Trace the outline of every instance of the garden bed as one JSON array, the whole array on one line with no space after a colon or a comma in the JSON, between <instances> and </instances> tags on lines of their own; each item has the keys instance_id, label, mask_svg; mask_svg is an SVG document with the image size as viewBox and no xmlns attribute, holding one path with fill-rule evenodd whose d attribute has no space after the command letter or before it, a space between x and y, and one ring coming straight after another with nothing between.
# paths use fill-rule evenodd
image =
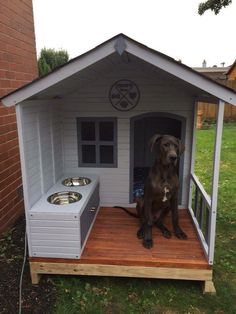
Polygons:
<instances>
[{"instance_id":1,"label":"garden bed","mask_svg":"<svg viewBox=\"0 0 236 314\"><path fill-rule=\"evenodd\" d=\"M13 228L4 237L0 239L0 305L0 313L9 314L18 313L19 301L19 287L21 270L23 261L24 251L25 225L25 220L23 215L18 220ZM24 273L22 288L23 289L22 298L22 313L26 314L27 313L50 313L50 309L52 309L56 299L56 288L52 283L50 277L44 275L44 277L38 286L33 286L31 282L28 262L26 260L26 265Z\"/></svg>"}]
</instances>

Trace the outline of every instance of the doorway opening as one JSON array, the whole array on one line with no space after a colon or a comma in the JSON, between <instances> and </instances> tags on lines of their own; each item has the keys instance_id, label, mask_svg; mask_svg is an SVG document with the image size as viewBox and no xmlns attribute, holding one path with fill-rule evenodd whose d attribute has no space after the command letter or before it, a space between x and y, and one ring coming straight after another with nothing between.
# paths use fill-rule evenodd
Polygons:
<instances>
[{"instance_id":1,"label":"doorway opening","mask_svg":"<svg viewBox=\"0 0 236 314\"><path fill-rule=\"evenodd\" d=\"M186 123L185 118L177 115L166 113L151 113L133 117L131 120L131 136L130 140L131 144L130 154L131 152L130 161L131 170L130 168L130 202L132 203L136 202L137 198L143 195L144 191L144 183L150 168L153 164L155 159L155 154L151 152L149 144L150 138L155 134L168 134L179 138L184 144L185 136L185 127ZM179 197L179 203L181 203L183 170L183 158L180 158L178 166L178 170L180 182Z\"/></svg>"}]
</instances>

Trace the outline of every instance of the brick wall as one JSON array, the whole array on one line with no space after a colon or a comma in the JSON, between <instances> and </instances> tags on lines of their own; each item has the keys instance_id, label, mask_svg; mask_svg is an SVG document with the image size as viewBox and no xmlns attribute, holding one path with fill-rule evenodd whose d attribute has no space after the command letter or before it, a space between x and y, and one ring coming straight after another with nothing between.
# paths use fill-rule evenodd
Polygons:
<instances>
[{"instance_id":1,"label":"brick wall","mask_svg":"<svg viewBox=\"0 0 236 314\"><path fill-rule=\"evenodd\" d=\"M8 1L4 0L0 0L0 97L29 82L37 77L37 64L34 29L32 0L14 0ZM21 189L22 185L21 176L19 150L18 143L16 119L14 107L6 108L0 103L0 235L10 227L23 211L23 202Z\"/></svg>"}]
</instances>

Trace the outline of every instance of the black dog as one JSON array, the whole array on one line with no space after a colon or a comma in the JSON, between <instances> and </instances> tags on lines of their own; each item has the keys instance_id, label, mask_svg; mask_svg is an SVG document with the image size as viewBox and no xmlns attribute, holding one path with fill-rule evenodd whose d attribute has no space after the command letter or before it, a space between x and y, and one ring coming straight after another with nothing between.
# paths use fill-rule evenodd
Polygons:
<instances>
[{"instance_id":1,"label":"black dog","mask_svg":"<svg viewBox=\"0 0 236 314\"><path fill-rule=\"evenodd\" d=\"M140 219L141 223L141 227L137 234L138 238L142 238L144 247L149 248L153 247L152 232L152 226L154 225L160 229L165 238L171 238L171 233L163 224L163 219L170 210L172 214L172 222L175 235L181 239L186 239L187 235L182 231L179 225L178 210L178 194L179 182L177 172L177 167L179 156L184 152L184 146L179 139L169 135L162 135L156 134L150 139L151 152L155 146L156 150L156 159L154 164L151 168L148 176L145 182L144 189L144 197L139 199L137 203L137 215Z\"/></svg>"}]
</instances>

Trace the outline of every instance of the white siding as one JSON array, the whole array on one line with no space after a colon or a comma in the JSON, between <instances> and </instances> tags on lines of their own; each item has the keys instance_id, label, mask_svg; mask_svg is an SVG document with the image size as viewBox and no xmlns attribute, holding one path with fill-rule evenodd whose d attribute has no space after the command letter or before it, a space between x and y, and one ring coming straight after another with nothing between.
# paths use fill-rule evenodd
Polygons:
<instances>
[{"instance_id":1,"label":"white siding","mask_svg":"<svg viewBox=\"0 0 236 314\"><path fill-rule=\"evenodd\" d=\"M78 258L80 254L80 231L78 218L73 214L64 214L48 213L44 214L40 213L31 213L29 219L29 229L31 237L31 256L39 257L57 257L74 258Z\"/></svg>"},{"instance_id":2,"label":"white siding","mask_svg":"<svg viewBox=\"0 0 236 314\"><path fill-rule=\"evenodd\" d=\"M41 164L42 178L43 194L48 191L49 188L53 185L54 181L53 157L52 154L52 144L51 129L50 125L51 121L50 112L50 108L47 104L47 106L42 106L41 109L38 114L39 124L40 151L41 157Z\"/></svg>"},{"instance_id":3,"label":"white siding","mask_svg":"<svg viewBox=\"0 0 236 314\"><path fill-rule=\"evenodd\" d=\"M39 137L38 126L38 114L39 106L23 106L22 111L22 134L24 145L23 150L24 148L25 164L25 171L26 181L27 187L24 187L24 193L27 193L30 207L41 197L42 193L42 179L41 172L40 149Z\"/></svg>"},{"instance_id":4,"label":"white siding","mask_svg":"<svg viewBox=\"0 0 236 314\"><path fill-rule=\"evenodd\" d=\"M57 113L56 106L52 104L42 104L44 103L33 104L29 103L22 106L22 131L23 147L25 159L25 168L26 186L24 186L24 193L27 193L30 208L40 199L40 198L55 182L62 174L63 170L62 165L63 165L62 158L62 145L61 126L60 115Z\"/></svg>"},{"instance_id":5,"label":"white siding","mask_svg":"<svg viewBox=\"0 0 236 314\"><path fill-rule=\"evenodd\" d=\"M63 161L62 142L62 134L61 121L61 117L60 108L57 107L59 106L51 106L51 131L53 155L54 175L54 182L56 182L63 174Z\"/></svg>"},{"instance_id":6,"label":"white siding","mask_svg":"<svg viewBox=\"0 0 236 314\"><path fill-rule=\"evenodd\" d=\"M129 204L130 188L129 184L130 176L130 118L136 116L146 113L153 112L164 112L178 115L187 118L185 142L186 150L184 157L184 170L182 200L183 205L187 206L187 196L190 161L190 152L193 99L181 90L176 89L175 87L162 84L156 81L157 77L154 74L148 78L142 75L141 71L137 71L133 69L124 73L121 69L116 69L115 73L104 76L92 84L85 86L66 99L62 111L63 121L64 167L66 171L78 173L78 157L77 138L76 117L117 117L118 145L118 168L80 168L81 173L95 173L100 175L100 189L101 205L108 205ZM140 99L139 103L133 110L126 112L121 112L114 109L109 101L109 90L114 82L124 77L134 81L140 89Z\"/></svg>"}]
</instances>

